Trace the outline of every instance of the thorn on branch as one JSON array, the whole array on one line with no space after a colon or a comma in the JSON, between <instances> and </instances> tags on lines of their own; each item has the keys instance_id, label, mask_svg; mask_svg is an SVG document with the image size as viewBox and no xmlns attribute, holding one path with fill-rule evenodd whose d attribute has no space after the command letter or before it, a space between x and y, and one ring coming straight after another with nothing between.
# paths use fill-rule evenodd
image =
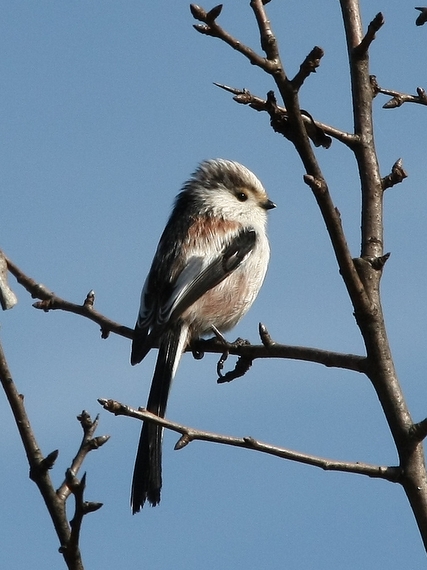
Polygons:
<instances>
[{"instance_id":1,"label":"thorn on branch","mask_svg":"<svg viewBox=\"0 0 427 570\"><path fill-rule=\"evenodd\" d=\"M392 168L391 173L383 178L382 177L381 183L383 191L397 184L402 182L402 181L409 176L403 167L403 162L401 158L400 158L393 164Z\"/></svg>"},{"instance_id":2,"label":"thorn on branch","mask_svg":"<svg viewBox=\"0 0 427 570\"><path fill-rule=\"evenodd\" d=\"M384 19L383 15L380 11L370 23L367 31L365 35L360 44L355 47L352 54L356 57L363 57L367 52L372 42L374 41L376 34L383 25L384 23Z\"/></svg>"}]
</instances>

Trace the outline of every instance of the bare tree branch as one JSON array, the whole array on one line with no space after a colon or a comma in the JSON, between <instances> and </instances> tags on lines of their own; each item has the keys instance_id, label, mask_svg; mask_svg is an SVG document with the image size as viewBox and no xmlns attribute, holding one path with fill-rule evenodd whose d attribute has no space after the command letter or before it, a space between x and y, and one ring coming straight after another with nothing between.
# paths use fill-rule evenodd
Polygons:
<instances>
[{"instance_id":1,"label":"bare tree branch","mask_svg":"<svg viewBox=\"0 0 427 570\"><path fill-rule=\"evenodd\" d=\"M77 478L69 468L66 475L67 484L74 495L75 499L75 513L72 520L70 522L70 538L66 548L62 547L60 551L64 553L67 551L74 551L78 549L81 527L83 521L83 517L88 513L97 511L103 506L102 503L88 502L84 501L84 492L86 485L86 472L80 481Z\"/></svg>"},{"instance_id":2,"label":"bare tree branch","mask_svg":"<svg viewBox=\"0 0 427 570\"><path fill-rule=\"evenodd\" d=\"M363 356L341 353L308 347L286 345L278 343L272 340L265 326L261 323L259 327L261 339L263 343L262 345L255 345L246 343L242 343L240 338L235 342L226 342L226 344L216 338L205 340L201 339L194 343L193 348L202 354L205 352L222 354L225 348L229 354L240 356L250 361L257 359L270 358L280 358L305 361L321 364L327 367L340 368L349 370L361 373L366 372L367 359Z\"/></svg>"},{"instance_id":3,"label":"bare tree branch","mask_svg":"<svg viewBox=\"0 0 427 570\"><path fill-rule=\"evenodd\" d=\"M211 442L254 450L284 459L318 467L327 471L336 471L352 473L383 479L393 482L397 482L401 475L401 468L393 466L380 466L357 462L338 461L298 452L259 441L251 437L235 437L199 430L173 422L155 415L142 408L137 410L114 400L98 399L99 403L108 411L115 414L135 418L142 421L150 421L170 430L182 434L174 449L181 449L193 441L197 440Z\"/></svg>"},{"instance_id":4,"label":"bare tree branch","mask_svg":"<svg viewBox=\"0 0 427 570\"><path fill-rule=\"evenodd\" d=\"M422 105L427 106L427 94L425 90L420 87L416 87L417 95L413 95L400 92L399 91L382 88L377 84L375 76L371 76L371 84L373 85L374 93L379 95L379 93L393 97L383 105L383 109L393 109L401 106L405 103L413 103Z\"/></svg>"},{"instance_id":5,"label":"bare tree branch","mask_svg":"<svg viewBox=\"0 0 427 570\"><path fill-rule=\"evenodd\" d=\"M18 393L9 370L2 346L0 344L0 379L13 413L27 456L30 467L30 477L37 485L44 499L56 531L61 547L65 546L69 543L70 533L65 511L65 502L59 499L52 484L48 470L52 465L58 452L52 452L47 462L43 457L32 430L31 425L24 406L22 395ZM77 547L72 553L65 553L64 558L69 569L78 570L83 570L80 552Z\"/></svg>"},{"instance_id":6,"label":"bare tree branch","mask_svg":"<svg viewBox=\"0 0 427 570\"><path fill-rule=\"evenodd\" d=\"M262 47L267 54L268 61L273 61L275 65L274 71L265 69L261 62L252 61L257 65L272 75L284 102L289 118L289 129L288 138L293 142L306 170L306 181L312 190L323 216L345 284L356 310L365 312L371 308L371 303L354 265L342 227L340 215L334 205L327 185L311 146L304 123L299 103L298 94L291 81L287 77L279 53L276 39L272 31L262 0L251 0L250 5L254 12L260 32ZM215 34L219 39L226 41L223 34ZM242 54L242 43L238 41Z\"/></svg>"},{"instance_id":7,"label":"bare tree branch","mask_svg":"<svg viewBox=\"0 0 427 570\"><path fill-rule=\"evenodd\" d=\"M217 86L224 90L234 94L233 100L240 104L247 105L257 111L262 111L269 112L267 100L251 94L247 89L242 89L230 87L219 83L213 83ZM331 126L314 119L310 115L306 114L302 110L302 118L306 126L309 124L313 123L322 131L327 135L335 139L351 148L356 140L354 135ZM282 114L283 117L287 117L288 113L285 107L277 105L278 112Z\"/></svg>"},{"instance_id":8,"label":"bare tree branch","mask_svg":"<svg viewBox=\"0 0 427 570\"><path fill-rule=\"evenodd\" d=\"M28 276L21 270L6 256L4 256L9 270L23 287L31 294L32 298L36 298L41 300L41 302L35 302L33 306L46 312L58 309L76 314L87 318L100 325L101 329L102 338L107 338L110 331L130 339L133 337L133 329L121 325L107 318L93 308L95 295L93 291L89 292L83 304L79 305L72 303L61 298L56 295L46 287Z\"/></svg>"},{"instance_id":9,"label":"bare tree branch","mask_svg":"<svg viewBox=\"0 0 427 570\"><path fill-rule=\"evenodd\" d=\"M366 358L362 356L347 354L307 347L302 347L285 345L274 342L268 343L264 341L269 332L261 324L260 333L262 338L262 326L264 329L263 345L254 345L237 341L233 343L224 343L215 338L207 340L201 339L195 342L191 348L193 352L199 352L201 357L204 352L223 353L225 347L229 353L251 361L261 358L282 358L309 361L321 364L330 367L336 367L361 372L365 371ZM89 293L83 305L74 304L57 296L46 287L28 276L5 256L9 270L32 296L42 299L42 305L37 303L33 305L46 311L53 310L62 310L82 316L100 324L104 339L110 331L126 338L132 338L134 330L113 321L93 309L94 295L93 290Z\"/></svg>"},{"instance_id":10,"label":"bare tree branch","mask_svg":"<svg viewBox=\"0 0 427 570\"><path fill-rule=\"evenodd\" d=\"M364 34L358 0L340 0L350 66L354 127L351 144L357 164L361 183L362 205L361 228L361 256L352 260L341 222L340 213L333 203L327 185L313 151L299 102L298 91L309 71L309 67L295 76L295 85L287 78L274 35L262 0L250 0L257 21L261 39L261 46L267 55L268 62L274 62L275 67L253 58L251 62L271 74L282 97L286 114L286 131L281 131L294 144L306 171L304 179L311 189L322 213L345 285L353 305L355 317L366 346L367 358L365 371L374 386L394 439L402 467L402 475L399 481L404 488L416 518L426 549L427 545L427 477L422 446L413 433L424 434L424 424L414 426L398 380L387 336L382 309L379 286L383 268L389 254L383 254L383 201L385 189L402 180L406 175L399 160L394 166L390 175L382 178L375 149L372 110L372 100L381 90L369 72L369 47L384 22L381 14L377 14ZM249 104L258 110L269 110L273 102L267 98L265 107L246 91L235 94L237 102ZM396 106L403 101L426 103L424 90L418 90L418 98L403 96L396 92L386 92L394 98L387 106ZM215 36L227 42L223 32ZM246 52L239 42L241 54ZM277 130L277 123L271 125Z\"/></svg>"},{"instance_id":11,"label":"bare tree branch","mask_svg":"<svg viewBox=\"0 0 427 570\"><path fill-rule=\"evenodd\" d=\"M87 429L80 449L72 465L74 472L70 470L65 483L60 487L60 492L56 492L53 485L48 471L53 467L58 454L57 449L44 457L37 442L24 406L24 397L18 393L7 363L3 349L0 343L0 381L10 404L19 433L25 449L30 468L30 478L37 486L44 500L60 543L60 551L69 570L84 570L78 540L82 518L84 514L98 509L102 505L98 503L82 503L82 496L84 485L72 487L70 477L72 473L74 483L76 483L75 475L88 451L100 446L108 440L108 436L95 439L96 443L89 443L89 434L92 435L97 426L98 421L92 422L87 413L83 412L86 424L92 424ZM66 510L66 500L71 491L77 493L75 523L70 526L67 519Z\"/></svg>"},{"instance_id":12,"label":"bare tree branch","mask_svg":"<svg viewBox=\"0 0 427 570\"><path fill-rule=\"evenodd\" d=\"M93 436L98 426L99 420L99 415L92 421L90 416L87 411L83 410L81 414L77 416L77 420L80 422L83 430L83 437L79 449L68 470L69 473L74 475L78 473L88 453L92 450L96 450L107 442L111 437L107 435L95 437ZM72 491L72 489L69 484L69 475L67 474L63 482L56 492L59 497L64 500L68 498Z\"/></svg>"},{"instance_id":13,"label":"bare tree branch","mask_svg":"<svg viewBox=\"0 0 427 570\"><path fill-rule=\"evenodd\" d=\"M359 142L354 148L361 183L362 199L361 241L361 258L365 261L364 268L365 273L363 283L372 303L370 310L360 310L356 307L355 315L365 343L369 364L367 373L375 389L391 431L399 456L404 475L400 481L404 488L416 518L426 549L427 547L427 476L422 445L413 441L410 435L413 424L396 372L387 336L382 309L380 292L381 266L375 261L384 258L383 245L383 232L384 224L383 205L384 183L381 177L375 148L372 112L372 101L375 94L369 72L369 55L367 50L362 54L356 49L362 41L363 33L358 0L340 0L348 47L352 88L354 126Z\"/></svg>"},{"instance_id":14,"label":"bare tree branch","mask_svg":"<svg viewBox=\"0 0 427 570\"><path fill-rule=\"evenodd\" d=\"M197 24L193 26L199 33L221 39L231 47L242 54L254 65L256 65L271 74L277 71L279 63L273 59L265 58L259 55L253 50L240 42L216 23L216 19L219 15L218 6L207 12L199 6L191 4L190 7L193 17L198 20L204 22L204 25Z\"/></svg>"}]
</instances>

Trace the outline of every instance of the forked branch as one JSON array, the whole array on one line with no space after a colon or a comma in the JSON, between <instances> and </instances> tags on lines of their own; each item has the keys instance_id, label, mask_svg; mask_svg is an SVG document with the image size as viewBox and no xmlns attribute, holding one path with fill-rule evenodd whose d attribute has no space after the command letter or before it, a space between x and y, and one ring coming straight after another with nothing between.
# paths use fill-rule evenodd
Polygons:
<instances>
[{"instance_id":1,"label":"forked branch","mask_svg":"<svg viewBox=\"0 0 427 570\"><path fill-rule=\"evenodd\" d=\"M375 95L380 94L386 95L392 97L383 106L384 109L392 109L400 107L405 103L412 103L427 106L427 94L424 88L418 87L416 89L417 95L408 94L394 90L382 88L378 84L376 76L371 75L371 84Z\"/></svg>"},{"instance_id":2,"label":"forked branch","mask_svg":"<svg viewBox=\"0 0 427 570\"><path fill-rule=\"evenodd\" d=\"M389 254L384 254L383 237L383 208L384 190L402 180L406 175L400 162L396 162L389 176L381 177L374 141L372 102L375 95L381 92L393 96L387 107L397 106L406 101L427 104L427 99L423 90L418 90L418 96L406 96L379 88L369 74L369 49L384 21L381 12L375 16L364 33L358 0L340 0L350 66L354 127L351 149L354 153L359 172L362 198L361 225L361 250L359 258L352 259L341 223L340 213L332 201L327 184L314 154L299 102L298 91L311 68L303 67L295 77L294 85L287 77L266 12L263 0L250 0L257 21L261 39L261 46L267 54L267 60L277 63L277 69L271 74L283 100L286 117L286 136L294 145L306 170L304 179L313 192L325 222L342 276L354 308L354 313L366 347L367 355L367 366L365 370L375 389L383 409L399 454L402 470L400 481L404 488L416 518L424 543L427 549L427 479L423 450L418 438L424 437L425 427L424 421L414 426L397 377L385 327L380 298L380 282L383 268ZM235 94L237 101L268 112L271 99L265 105L246 92ZM278 128L272 121L273 128Z\"/></svg>"},{"instance_id":3,"label":"forked branch","mask_svg":"<svg viewBox=\"0 0 427 570\"><path fill-rule=\"evenodd\" d=\"M24 398L17 390L7 363L3 349L0 343L0 381L10 404L19 433L25 449L30 469L30 478L37 486L44 500L60 543L60 550L69 570L84 570L79 545L79 536L83 515L98 509L102 505L98 503L83 503L83 497L84 483L77 485L76 474L84 458L89 450L100 446L108 440L108 436L95 439L98 445L90 445L89 436L97 426L97 420L92 423L87 413L83 412L86 424L91 424L91 429L84 429L85 433L82 444L64 483L57 492L54 488L49 473L53 467L59 452L55 450L44 457L37 442L24 406ZM76 496L76 512L71 527L68 522L66 512L66 500L72 491Z\"/></svg>"}]
</instances>

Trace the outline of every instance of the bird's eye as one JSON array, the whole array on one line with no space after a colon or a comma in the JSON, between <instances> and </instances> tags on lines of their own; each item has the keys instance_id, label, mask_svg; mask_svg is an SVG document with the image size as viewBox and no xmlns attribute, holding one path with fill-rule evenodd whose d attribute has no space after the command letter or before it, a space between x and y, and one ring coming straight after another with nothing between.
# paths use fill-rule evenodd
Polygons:
<instances>
[{"instance_id":1,"label":"bird's eye","mask_svg":"<svg viewBox=\"0 0 427 570\"><path fill-rule=\"evenodd\" d=\"M241 202L245 202L248 198L247 194L244 192L241 192L237 193L237 199Z\"/></svg>"}]
</instances>

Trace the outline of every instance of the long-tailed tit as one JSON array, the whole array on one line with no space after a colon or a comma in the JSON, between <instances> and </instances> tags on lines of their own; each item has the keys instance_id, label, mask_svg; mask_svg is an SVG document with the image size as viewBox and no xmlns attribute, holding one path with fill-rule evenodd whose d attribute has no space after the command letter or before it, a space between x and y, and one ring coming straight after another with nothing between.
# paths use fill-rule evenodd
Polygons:
<instances>
[{"instance_id":1,"label":"long-tailed tit","mask_svg":"<svg viewBox=\"0 0 427 570\"><path fill-rule=\"evenodd\" d=\"M141 295L141 303L132 343L131 364L135 365L143 359L152 347L158 346L159 350L146 410L164 418L171 383L183 352L195 340L217 328L220 332L233 328L251 306L264 280L270 253L266 232L267 210L275 207L258 178L241 164L227 160L219 159L204 161L184 185L176 200L174 208L162 235ZM154 423L143 422L133 476L131 502L133 513L138 512L147 499L154 507L160 502L161 478L161 450L162 428Z\"/></svg>"}]
</instances>

